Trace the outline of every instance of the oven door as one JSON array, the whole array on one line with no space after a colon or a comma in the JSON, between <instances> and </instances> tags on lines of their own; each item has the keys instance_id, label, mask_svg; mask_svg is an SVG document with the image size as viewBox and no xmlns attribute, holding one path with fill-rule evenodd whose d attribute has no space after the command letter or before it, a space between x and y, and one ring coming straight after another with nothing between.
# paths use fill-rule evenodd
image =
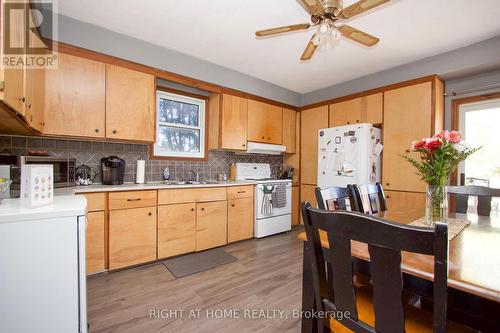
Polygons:
<instances>
[{"instance_id":1,"label":"oven door","mask_svg":"<svg viewBox=\"0 0 500 333\"><path fill-rule=\"evenodd\" d=\"M264 199L264 191L263 189L264 185L260 184L256 185L255 202L255 213L256 219L261 219L273 217L282 215L291 214L292 200L292 187L291 183L286 182L286 198L286 206L279 208L272 207L272 213L268 215L263 214L262 210L262 206Z\"/></svg>"},{"instance_id":2,"label":"oven door","mask_svg":"<svg viewBox=\"0 0 500 333\"><path fill-rule=\"evenodd\" d=\"M66 187L75 185L75 166L76 160L72 158L43 157L31 156L22 156L21 159L21 165L25 164L29 164L52 165L54 174L54 187Z\"/></svg>"}]
</instances>

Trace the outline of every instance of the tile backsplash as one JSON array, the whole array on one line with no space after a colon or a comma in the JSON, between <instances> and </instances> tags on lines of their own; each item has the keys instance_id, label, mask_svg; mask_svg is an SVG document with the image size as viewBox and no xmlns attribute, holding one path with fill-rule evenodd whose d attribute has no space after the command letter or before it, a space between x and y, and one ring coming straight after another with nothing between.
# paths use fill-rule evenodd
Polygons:
<instances>
[{"instance_id":1,"label":"tile backsplash","mask_svg":"<svg viewBox=\"0 0 500 333\"><path fill-rule=\"evenodd\" d=\"M189 171L199 172L201 179L216 179L218 173L229 173L229 164L238 162L259 163L270 163L274 176L283 164L283 156L255 155L241 155L226 151L208 151L208 161L204 161L150 160L148 152L149 145L145 144L114 143L110 142L82 141L49 138L0 135L0 154L6 154L6 149L15 155L27 155L29 150L40 149L47 150L49 154L55 156L76 158L78 165L85 164L95 169L98 174L95 181L101 182L100 158L111 155L115 155L122 158L126 161L125 182L133 182L135 178L136 160L141 159L146 160L146 181L158 181L162 179L163 168L169 167L171 179L179 180L187 178Z\"/></svg>"}]
</instances>

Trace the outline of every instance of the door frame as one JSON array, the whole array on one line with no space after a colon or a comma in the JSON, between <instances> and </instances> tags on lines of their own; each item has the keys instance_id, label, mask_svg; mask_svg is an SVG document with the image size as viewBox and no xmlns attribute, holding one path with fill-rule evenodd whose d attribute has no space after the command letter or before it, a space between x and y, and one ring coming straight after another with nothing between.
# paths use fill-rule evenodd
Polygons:
<instances>
[{"instance_id":1,"label":"door frame","mask_svg":"<svg viewBox=\"0 0 500 333\"><path fill-rule=\"evenodd\" d=\"M491 93L474 96L467 97L454 99L451 102L452 105L451 110L452 111L451 116L451 129L459 131L459 127L460 107L461 105L466 104L483 101L494 99L500 99L500 92L494 92L496 93ZM457 185L457 170L451 176L451 185Z\"/></svg>"}]
</instances>

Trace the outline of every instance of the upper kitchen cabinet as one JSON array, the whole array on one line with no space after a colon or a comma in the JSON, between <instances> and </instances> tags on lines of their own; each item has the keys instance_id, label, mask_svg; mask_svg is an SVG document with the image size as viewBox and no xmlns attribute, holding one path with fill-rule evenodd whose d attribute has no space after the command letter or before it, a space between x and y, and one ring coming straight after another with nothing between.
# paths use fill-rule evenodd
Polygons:
<instances>
[{"instance_id":1,"label":"upper kitchen cabinet","mask_svg":"<svg viewBox=\"0 0 500 333\"><path fill-rule=\"evenodd\" d=\"M282 143L286 148L286 153L292 154L296 153L296 111L294 110L283 108L283 118L282 122L283 126L282 133Z\"/></svg>"},{"instance_id":2,"label":"upper kitchen cabinet","mask_svg":"<svg viewBox=\"0 0 500 333\"><path fill-rule=\"evenodd\" d=\"M250 141L274 144L282 144L282 108L274 105L252 100L248 100L248 140Z\"/></svg>"},{"instance_id":3,"label":"upper kitchen cabinet","mask_svg":"<svg viewBox=\"0 0 500 333\"><path fill-rule=\"evenodd\" d=\"M383 120L383 94L381 93L356 98L341 102L330 104L329 115L330 113L330 118L329 123L330 127L342 126L359 123L363 123L382 124Z\"/></svg>"},{"instance_id":4,"label":"upper kitchen cabinet","mask_svg":"<svg viewBox=\"0 0 500 333\"><path fill-rule=\"evenodd\" d=\"M228 94L212 94L209 96L208 117L208 124L209 128L208 141L208 149L246 150L247 136L248 99Z\"/></svg>"},{"instance_id":5,"label":"upper kitchen cabinet","mask_svg":"<svg viewBox=\"0 0 500 333\"><path fill-rule=\"evenodd\" d=\"M304 110L301 111L301 127L300 134L301 132L300 159L300 180L301 184L306 184L313 185L317 184L317 171L318 149L318 133L319 129L326 128L328 123L328 106L326 105L315 108Z\"/></svg>"},{"instance_id":6,"label":"upper kitchen cabinet","mask_svg":"<svg viewBox=\"0 0 500 333\"><path fill-rule=\"evenodd\" d=\"M43 134L83 137L105 138L105 113L106 101L105 78L105 64L91 60L66 54L58 53L58 68L45 71L45 124Z\"/></svg>"},{"instance_id":7,"label":"upper kitchen cabinet","mask_svg":"<svg viewBox=\"0 0 500 333\"><path fill-rule=\"evenodd\" d=\"M431 81L387 91L384 94L384 121L383 142L384 146L383 159L383 185L385 189L392 190L414 192L422 192L426 191L426 185L415 172L415 168L401 157L410 146L412 141L433 135L443 129L443 84L441 80L435 79Z\"/></svg>"},{"instance_id":8,"label":"upper kitchen cabinet","mask_svg":"<svg viewBox=\"0 0 500 333\"><path fill-rule=\"evenodd\" d=\"M155 79L153 75L136 71L113 65L106 64L106 90L105 88L106 96L106 138L150 142L154 142L155 138Z\"/></svg>"},{"instance_id":9,"label":"upper kitchen cabinet","mask_svg":"<svg viewBox=\"0 0 500 333\"><path fill-rule=\"evenodd\" d=\"M45 69L27 69L25 75L25 93L26 97L25 108L25 117L30 127L41 133L44 129L45 94L44 96L45 88Z\"/></svg>"}]
</instances>

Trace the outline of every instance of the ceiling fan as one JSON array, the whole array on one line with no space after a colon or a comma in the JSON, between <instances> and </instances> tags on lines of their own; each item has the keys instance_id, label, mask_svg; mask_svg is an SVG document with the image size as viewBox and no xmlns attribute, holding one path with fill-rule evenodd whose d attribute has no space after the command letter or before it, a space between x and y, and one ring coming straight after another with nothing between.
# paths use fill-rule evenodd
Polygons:
<instances>
[{"instance_id":1,"label":"ceiling fan","mask_svg":"<svg viewBox=\"0 0 500 333\"><path fill-rule=\"evenodd\" d=\"M273 35L296 30L306 30L312 27L317 27L317 31L313 34L302 55L300 60L309 60L313 55L320 42L326 38L332 37L338 39L342 36L369 47L376 45L379 41L378 38L352 27L348 25L337 25L338 20L348 19L390 1L391 0L361 0L345 8L342 5L342 0L298 0L311 15L311 23L305 23L292 25L257 31L255 36L260 37Z\"/></svg>"}]
</instances>

